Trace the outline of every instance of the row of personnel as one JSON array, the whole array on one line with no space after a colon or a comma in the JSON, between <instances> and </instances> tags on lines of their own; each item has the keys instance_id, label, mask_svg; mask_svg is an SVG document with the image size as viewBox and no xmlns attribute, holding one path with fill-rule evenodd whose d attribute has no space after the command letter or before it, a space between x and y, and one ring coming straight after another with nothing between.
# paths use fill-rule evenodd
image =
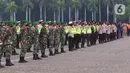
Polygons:
<instances>
[{"instance_id":1,"label":"row of personnel","mask_svg":"<svg viewBox=\"0 0 130 73\"><path fill-rule=\"evenodd\" d=\"M25 63L29 62L25 60L25 56L27 51L30 51L33 45L33 60L41 60L41 59L38 54L39 54L39 49L41 52L41 57L45 58L48 57L45 53L46 48L50 49L49 50L49 54L50 56L54 56L56 54L65 53L64 46L68 44L69 51L72 51L80 48L79 45L81 42L81 48L83 48L85 47L85 43L87 40L87 46L95 45L98 39L99 41L99 43L103 43L107 41L114 40L115 38L117 29L115 24L100 23L94 22L88 22L90 23L84 22L70 22L67 24L68 23L51 22L47 22L39 21L38 23L36 22L33 23L33 25L29 22L25 21L14 23L13 23L9 21L7 22L6 22L4 26L0 25L0 63L2 57L4 53L5 54L6 62L6 66L13 66L14 64L12 63L10 58L11 58L12 53L16 53L16 48L20 48L20 56L19 63ZM1 65L1 62L0 64L0 68L1 68L5 67ZM60 49L61 52L59 52L59 47ZM2 22L1 23L2 25Z\"/></svg>"}]
</instances>

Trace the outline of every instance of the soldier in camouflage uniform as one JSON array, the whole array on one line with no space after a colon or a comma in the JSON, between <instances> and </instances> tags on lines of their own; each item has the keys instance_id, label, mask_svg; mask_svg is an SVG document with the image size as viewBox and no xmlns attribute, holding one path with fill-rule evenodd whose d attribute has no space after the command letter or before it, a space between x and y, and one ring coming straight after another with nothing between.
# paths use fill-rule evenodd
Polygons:
<instances>
[{"instance_id":1,"label":"soldier in camouflage uniform","mask_svg":"<svg viewBox=\"0 0 130 73\"><path fill-rule=\"evenodd\" d=\"M39 37L40 47L41 53L41 57L44 58L49 57L45 55L45 50L47 47L47 36L48 34L46 24L48 23L43 23L42 26L43 26L40 33Z\"/></svg>"},{"instance_id":2,"label":"soldier in camouflage uniform","mask_svg":"<svg viewBox=\"0 0 130 73\"><path fill-rule=\"evenodd\" d=\"M1 33L0 38L0 68L4 68L5 67L1 65L1 60L3 53L3 46L2 48L3 44L3 32L2 28L3 30L2 23L1 21L0 23L0 35Z\"/></svg>"},{"instance_id":3,"label":"soldier in camouflage uniform","mask_svg":"<svg viewBox=\"0 0 130 73\"><path fill-rule=\"evenodd\" d=\"M60 37L61 49L61 53L65 53L64 47L65 45L65 39L66 35L65 30L65 25L64 24L66 23L61 23L64 25L61 25L60 32Z\"/></svg>"},{"instance_id":4,"label":"soldier in camouflage uniform","mask_svg":"<svg viewBox=\"0 0 130 73\"><path fill-rule=\"evenodd\" d=\"M16 49L15 49L17 45L17 39L16 26L16 22L13 22L13 24L14 24L12 28L13 32L12 32L13 44L14 45L13 48L12 55L18 55L18 53L16 53Z\"/></svg>"},{"instance_id":5,"label":"soldier in camouflage uniform","mask_svg":"<svg viewBox=\"0 0 130 73\"><path fill-rule=\"evenodd\" d=\"M21 30L20 29L21 33L21 39L23 39L19 42L21 42L21 46L20 57L19 63L26 63L29 62L24 59L28 48L30 47L28 47L29 43L29 39L28 41L29 37L29 36L27 28L28 26L27 25L27 21L23 21L22 24L23 24Z\"/></svg>"},{"instance_id":6,"label":"soldier in camouflage uniform","mask_svg":"<svg viewBox=\"0 0 130 73\"><path fill-rule=\"evenodd\" d=\"M49 31L48 35L49 45L49 54L50 56L54 56L56 54L53 53L54 45L54 29L53 24L55 23L49 23L48 29Z\"/></svg>"},{"instance_id":7,"label":"soldier in camouflage uniform","mask_svg":"<svg viewBox=\"0 0 130 73\"><path fill-rule=\"evenodd\" d=\"M31 27L32 27L31 24L33 23L29 22L28 21L28 26L27 30L28 30L29 37L28 41L29 39L29 46L28 44L29 49L28 47L27 52L32 52L31 49L33 42L32 44L33 40L31 34L32 34Z\"/></svg>"},{"instance_id":8,"label":"soldier in camouflage uniform","mask_svg":"<svg viewBox=\"0 0 130 73\"><path fill-rule=\"evenodd\" d=\"M39 48L39 36L38 27L36 22L35 21L33 25L35 26L33 27L32 28L32 32L33 44L33 60L41 60L41 58L39 58L38 54L40 46Z\"/></svg>"},{"instance_id":9,"label":"soldier in camouflage uniform","mask_svg":"<svg viewBox=\"0 0 130 73\"><path fill-rule=\"evenodd\" d=\"M3 44L4 44L3 48L5 53L6 61L6 66L13 66L15 64L12 64L10 59L11 55L13 48L12 50L13 46L13 31L12 27L13 27L12 23L9 21L9 22L5 24L7 25L3 28L4 30L4 39Z\"/></svg>"},{"instance_id":10,"label":"soldier in camouflage uniform","mask_svg":"<svg viewBox=\"0 0 130 73\"><path fill-rule=\"evenodd\" d=\"M57 23L56 27L55 25L54 28L54 42L55 42L54 46L55 50L55 54L60 54L58 50L59 50L60 41L59 37L60 39L60 23Z\"/></svg>"}]
</instances>

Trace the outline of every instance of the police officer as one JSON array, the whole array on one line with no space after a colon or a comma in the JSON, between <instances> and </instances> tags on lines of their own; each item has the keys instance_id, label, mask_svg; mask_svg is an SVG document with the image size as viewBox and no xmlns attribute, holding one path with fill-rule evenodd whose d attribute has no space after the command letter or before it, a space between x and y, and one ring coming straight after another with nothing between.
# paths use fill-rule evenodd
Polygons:
<instances>
[{"instance_id":1,"label":"police officer","mask_svg":"<svg viewBox=\"0 0 130 73\"><path fill-rule=\"evenodd\" d=\"M85 21L82 26L82 30L81 39L81 48L85 48L84 44L85 45L86 38L87 30L86 26L87 24Z\"/></svg>"},{"instance_id":2,"label":"police officer","mask_svg":"<svg viewBox=\"0 0 130 73\"><path fill-rule=\"evenodd\" d=\"M74 49L75 41L74 37L75 38L74 36L76 32L76 28L74 27L73 22L69 22L70 30L69 28L68 39L69 44L68 45L69 51L73 51Z\"/></svg>"},{"instance_id":3,"label":"police officer","mask_svg":"<svg viewBox=\"0 0 130 73\"><path fill-rule=\"evenodd\" d=\"M87 26L86 25L87 31L87 46L90 47L91 45L91 38L92 40L91 33L92 35L91 24L89 22Z\"/></svg>"}]
</instances>

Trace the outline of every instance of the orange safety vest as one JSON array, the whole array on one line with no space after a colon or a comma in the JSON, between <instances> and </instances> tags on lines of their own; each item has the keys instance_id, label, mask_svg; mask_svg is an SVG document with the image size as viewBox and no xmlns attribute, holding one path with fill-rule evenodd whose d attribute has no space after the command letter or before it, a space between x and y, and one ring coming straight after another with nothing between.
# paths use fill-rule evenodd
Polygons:
<instances>
[{"instance_id":1,"label":"orange safety vest","mask_svg":"<svg viewBox=\"0 0 130 73\"><path fill-rule=\"evenodd\" d=\"M130 25L128 25L128 29L130 29Z\"/></svg>"},{"instance_id":2,"label":"orange safety vest","mask_svg":"<svg viewBox=\"0 0 130 73\"><path fill-rule=\"evenodd\" d=\"M127 28L125 25L123 28L126 32Z\"/></svg>"}]
</instances>

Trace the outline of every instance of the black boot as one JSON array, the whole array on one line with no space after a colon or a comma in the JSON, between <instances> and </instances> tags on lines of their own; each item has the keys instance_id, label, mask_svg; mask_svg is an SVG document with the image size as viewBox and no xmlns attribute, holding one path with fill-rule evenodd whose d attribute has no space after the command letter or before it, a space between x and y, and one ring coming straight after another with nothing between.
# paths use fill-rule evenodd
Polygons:
<instances>
[{"instance_id":1,"label":"black boot","mask_svg":"<svg viewBox=\"0 0 130 73\"><path fill-rule=\"evenodd\" d=\"M0 68L4 68L3 64L2 66L1 63L1 59L0 62Z\"/></svg>"},{"instance_id":2,"label":"black boot","mask_svg":"<svg viewBox=\"0 0 130 73\"><path fill-rule=\"evenodd\" d=\"M27 63L29 61L24 60L24 57L20 57L19 63Z\"/></svg>"},{"instance_id":3,"label":"black boot","mask_svg":"<svg viewBox=\"0 0 130 73\"><path fill-rule=\"evenodd\" d=\"M6 59L6 66L14 66L13 62L12 64L10 60L10 59Z\"/></svg>"},{"instance_id":4,"label":"black boot","mask_svg":"<svg viewBox=\"0 0 130 73\"><path fill-rule=\"evenodd\" d=\"M42 60L38 55L37 53L36 55L36 59L38 60Z\"/></svg>"},{"instance_id":5,"label":"black boot","mask_svg":"<svg viewBox=\"0 0 130 73\"><path fill-rule=\"evenodd\" d=\"M28 52L34 52L32 51L31 51L30 47L27 51Z\"/></svg>"},{"instance_id":6,"label":"black boot","mask_svg":"<svg viewBox=\"0 0 130 73\"><path fill-rule=\"evenodd\" d=\"M50 56L54 56L55 55L51 50L49 54Z\"/></svg>"},{"instance_id":7,"label":"black boot","mask_svg":"<svg viewBox=\"0 0 130 73\"><path fill-rule=\"evenodd\" d=\"M66 53L64 49L62 47L61 49L61 53Z\"/></svg>"},{"instance_id":8,"label":"black boot","mask_svg":"<svg viewBox=\"0 0 130 73\"><path fill-rule=\"evenodd\" d=\"M55 50L55 54L60 54L58 50Z\"/></svg>"},{"instance_id":9,"label":"black boot","mask_svg":"<svg viewBox=\"0 0 130 73\"><path fill-rule=\"evenodd\" d=\"M37 60L36 55L37 54L33 54L33 60Z\"/></svg>"},{"instance_id":10,"label":"black boot","mask_svg":"<svg viewBox=\"0 0 130 73\"><path fill-rule=\"evenodd\" d=\"M17 54L15 48L12 52L12 55L19 55L18 52Z\"/></svg>"},{"instance_id":11,"label":"black boot","mask_svg":"<svg viewBox=\"0 0 130 73\"><path fill-rule=\"evenodd\" d=\"M44 53L42 53L41 57L43 58L47 58L49 56L45 55L45 51Z\"/></svg>"}]
</instances>

